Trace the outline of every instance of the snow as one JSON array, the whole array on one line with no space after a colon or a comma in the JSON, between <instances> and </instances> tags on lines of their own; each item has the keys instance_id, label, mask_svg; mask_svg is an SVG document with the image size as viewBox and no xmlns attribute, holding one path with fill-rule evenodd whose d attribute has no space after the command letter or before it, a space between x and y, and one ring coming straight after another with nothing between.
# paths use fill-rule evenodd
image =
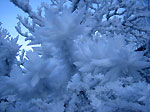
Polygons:
<instances>
[{"instance_id":1,"label":"snow","mask_svg":"<svg viewBox=\"0 0 150 112\"><path fill-rule=\"evenodd\" d=\"M16 28L19 34L26 36L26 40L31 40L29 45L33 45L33 51L22 51L17 61L16 57L21 47L17 45L17 38L12 39L5 29L0 28L0 108L0 112L79 112L149 112L150 108L150 87L149 83L150 79L149 60L148 34L149 29L146 29L143 25L143 17L147 17L148 11L141 5L136 0L130 0L124 1L116 0L107 2L107 0L97 1L87 0L89 1L58 1L52 0L49 5L43 3L41 7L40 12L34 12L29 4L29 0L11 0L13 3L29 15L29 18L18 17L19 21L18 25ZM22 33L21 29L22 25L28 29L30 34L26 33ZM145 47L145 50L138 50L139 47ZM144 12L141 16L140 10ZM67 2L71 5L66 6ZM29 19L32 21L30 25Z\"/></svg>"}]
</instances>

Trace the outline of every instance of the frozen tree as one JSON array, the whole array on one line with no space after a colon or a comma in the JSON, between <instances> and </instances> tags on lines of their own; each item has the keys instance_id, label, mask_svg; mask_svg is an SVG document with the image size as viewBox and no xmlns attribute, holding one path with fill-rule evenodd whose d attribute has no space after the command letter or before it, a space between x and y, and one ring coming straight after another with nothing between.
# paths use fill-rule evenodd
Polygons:
<instances>
[{"instance_id":1,"label":"frozen tree","mask_svg":"<svg viewBox=\"0 0 150 112\"><path fill-rule=\"evenodd\" d=\"M3 23L0 23L0 83L1 87L0 92L1 93L6 91L2 88L4 87L6 89L3 85L7 84L6 83L5 81L7 81L4 79L10 77L11 72L14 67L17 66L18 66L18 61L17 63L16 57L18 54L19 49L20 47L17 43L18 38L16 37L17 38L12 38L6 29L2 28L1 24ZM7 102L7 99L2 96L4 95L0 94L0 103L3 102ZM1 112L1 108L0 110Z\"/></svg>"},{"instance_id":2,"label":"frozen tree","mask_svg":"<svg viewBox=\"0 0 150 112\"><path fill-rule=\"evenodd\" d=\"M17 42L18 38L12 39L14 38L10 38L10 36L6 29L3 29L1 26L1 22L0 25L0 53L1 51L0 56L0 75L3 76L9 76L10 74L11 69L13 64L14 64L16 59L15 60L18 51L19 49L19 45L18 47Z\"/></svg>"},{"instance_id":3,"label":"frozen tree","mask_svg":"<svg viewBox=\"0 0 150 112\"><path fill-rule=\"evenodd\" d=\"M146 5L143 4L143 0L64 0L50 0L50 3L42 3L35 13L32 9L29 0L9 0L14 4L28 14L28 18L24 18L20 15L17 17L19 21L16 27L16 29L20 35L24 36L26 41L30 41L28 45L32 45L33 51L26 52L26 57L20 56L20 62L18 62L18 66L13 66L9 72L9 77L6 76L0 77L2 87L0 89L0 111L5 112L66 112L148 112L150 109L150 90L149 49L149 35L150 27L147 23L143 21L150 17L149 12ZM28 32L22 32L21 27L27 28Z\"/></svg>"}]
</instances>

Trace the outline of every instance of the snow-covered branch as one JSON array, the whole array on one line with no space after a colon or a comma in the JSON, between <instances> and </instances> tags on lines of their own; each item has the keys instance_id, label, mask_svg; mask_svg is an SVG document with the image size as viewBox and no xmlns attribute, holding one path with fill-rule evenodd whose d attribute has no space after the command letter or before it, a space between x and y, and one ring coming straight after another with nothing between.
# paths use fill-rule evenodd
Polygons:
<instances>
[{"instance_id":1,"label":"snow-covered branch","mask_svg":"<svg viewBox=\"0 0 150 112\"><path fill-rule=\"evenodd\" d=\"M42 17L38 15L34 12L32 10L31 6L29 4L29 0L21 0L23 1L19 0L10 0L11 2L21 9L26 13L28 14L30 18L34 20L34 22L40 26L43 26L43 22Z\"/></svg>"}]
</instances>

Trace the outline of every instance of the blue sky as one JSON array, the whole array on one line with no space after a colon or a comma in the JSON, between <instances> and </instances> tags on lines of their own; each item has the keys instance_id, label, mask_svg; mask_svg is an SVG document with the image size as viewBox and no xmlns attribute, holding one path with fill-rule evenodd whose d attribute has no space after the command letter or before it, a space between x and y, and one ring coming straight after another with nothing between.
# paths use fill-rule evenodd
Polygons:
<instances>
[{"instance_id":1,"label":"blue sky","mask_svg":"<svg viewBox=\"0 0 150 112\"><path fill-rule=\"evenodd\" d=\"M8 0L0 0L0 22L4 23L2 25L6 30L7 28L8 32L13 36L11 37L16 37L18 34L15 29L15 27L17 24L18 20L16 18L18 14L23 16L23 17L28 15L26 14L22 11L22 10L17 7L12 3ZM37 6L39 6L41 2L47 2L50 0L30 0L30 3L34 11L35 9L36 11ZM27 42L24 41L24 37L21 37L20 35L18 42L19 44L23 45L22 49L23 48L28 50L30 48L26 46Z\"/></svg>"}]
</instances>

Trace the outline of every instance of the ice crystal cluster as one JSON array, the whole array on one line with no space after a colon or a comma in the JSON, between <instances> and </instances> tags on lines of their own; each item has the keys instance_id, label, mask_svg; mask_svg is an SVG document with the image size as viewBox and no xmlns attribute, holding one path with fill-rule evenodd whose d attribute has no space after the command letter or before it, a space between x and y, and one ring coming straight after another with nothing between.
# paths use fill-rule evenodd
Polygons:
<instances>
[{"instance_id":1,"label":"ice crystal cluster","mask_svg":"<svg viewBox=\"0 0 150 112\"><path fill-rule=\"evenodd\" d=\"M28 14L28 18L23 18L22 16L18 16L19 21L16 27L16 29L21 36L24 36L26 41L29 41L29 46L31 46L33 50L19 53L19 49L21 47L16 44L18 38L12 39L5 29L0 28L0 112L149 112L150 108L150 49L149 45L150 29L149 22L150 12L147 6L143 0L50 0L50 3L42 3L35 13L32 9L29 0L9 0L15 5L23 11ZM29 31L24 33L21 29L22 25Z\"/></svg>"}]
</instances>

